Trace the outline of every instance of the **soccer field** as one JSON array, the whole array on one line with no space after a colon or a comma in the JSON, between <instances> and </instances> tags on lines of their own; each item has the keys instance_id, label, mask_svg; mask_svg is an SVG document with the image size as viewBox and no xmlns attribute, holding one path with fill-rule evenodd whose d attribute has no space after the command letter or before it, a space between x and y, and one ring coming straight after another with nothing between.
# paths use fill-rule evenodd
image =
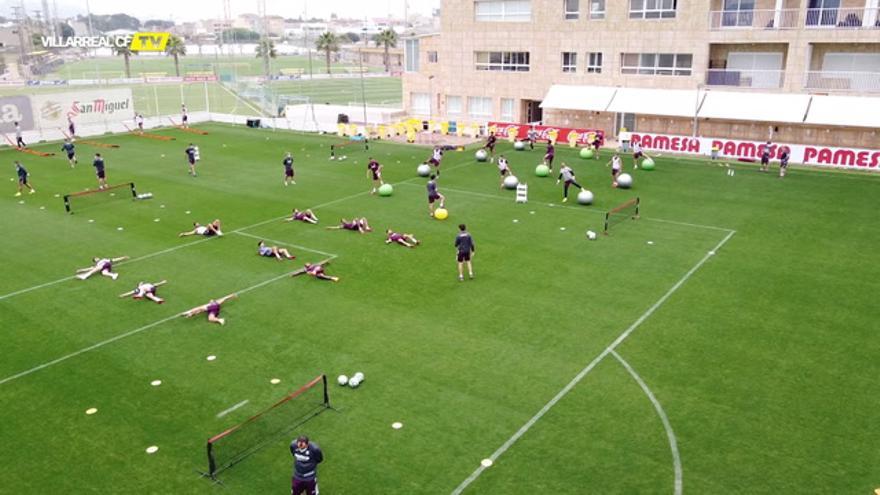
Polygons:
<instances>
[{"instance_id":1,"label":"soccer field","mask_svg":"<svg viewBox=\"0 0 880 495\"><path fill-rule=\"evenodd\" d=\"M516 152L502 143L515 174L529 184L529 203L514 204L514 192L499 190L496 166L474 161L473 151L447 152L439 185L451 216L443 222L428 217L423 180L414 169L431 151L425 147L375 142L368 153L349 147L347 161L327 161L331 137L210 124L204 136L168 129L175 142L116 135L100 139L120 148L77 147L81 163L72 170L55 143L34 148L58 154L47 159L10 150L0 151L10 182L0 200L4 276L0 281L3 358L0 362L0 477L3 493L211 493L219 489L196 472L207 468L205 440L259 412L323 372L331 379L329 409L219 475L228 493L285 493L290 488L290 440L303 432L323 447L326 459L319 469L321 492L338 494L715 493L869 493L880 485L880 433L873 420L880 403L876 294L880 268L868 258L880 241L874 206L880 194L879 176L794 168L784 180L735 163L736 174L701 161L660 157L655 171L633 171L633 190L612 189L606 161L584 160L560 145L556 160L571 163L581 184L596 193L594 206L561 205L561 186L533 175L544 150ZM123 192L74 198L74 214L65 214L60 196L96 186L90 156L96 150L105 155L109 183L135 182L139 193L153 192L153 199L132 202ZM475 280L457 281L453 243L460 222L466 223L476 242ZM641 218L618 224L596 241L587 241L585 230L601 231L605 211L637 196L641 201ZM233 291L240 297L223 305L224 326L175 315ZM91 257L131 256L115 267L120 279L72 277ZM370 196L365 164L370 154L382 162L393 196ZM163 305L116 297L142 281L163 280ZM327 259L339 284L286 275L304 264ZM176 233L221 218L225 235L218 238L179 238ZM37 194L15 197L13 159L27 166ZM375 230L364 235L324 229L352 216L366 216ZM384 243L386 227L415 234L423 243L414 250ZM295 262L256 256L257 239L292 250ZM191 141L200 147L199 177L188 177L183 148ZM282 187L284 151L296 157L297 185ZM315 210L320 225L281 221L294 208ZM335 385L336 375L363 372L367 378L358 390Z\"/></svg>"}]
</instances>

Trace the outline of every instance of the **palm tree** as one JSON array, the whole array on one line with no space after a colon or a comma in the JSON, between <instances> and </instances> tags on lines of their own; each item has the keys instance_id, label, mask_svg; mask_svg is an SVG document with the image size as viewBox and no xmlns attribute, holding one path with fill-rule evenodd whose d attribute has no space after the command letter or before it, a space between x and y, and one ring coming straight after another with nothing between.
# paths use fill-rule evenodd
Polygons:
<instances>
[{"instance_id":1,"label":"palm tree","mask_svg":"<svg viewBox=\"0 0 880 495\"><path fill-rule=\"evenodd\" d=\"M271 58L276 58L277 52L274 46L274 42L268 38L266 37L261 39L259 44L256 49L256 57L258 58L262 57L264 64L264 72L267 77L270 71L269 60Z\"/></svg>"},{"instance_id":2,"label":"palm tree","mask_svg":"<svg viewBox=\"0 0 880 495\"><path fill-rule=\"evenodd\" d=\"M114 54L123 56L124 60L126 78L131 78L130 63L130 57L137 54L137 52L130 50L130 46L127 45L123 46L114 46L113 49Z\"/></svg>"},{"instance_id":3,"label":"palm tree","mask_svg":"<svg viewBox=\"0 0 880 495\"><path fill-rule=\"evenodd\" d=\"M384 45L384 56L383 60L386 72L390 72L390 62L389 49L397 46L398 37L395 31L391 29L386 29L373 36L373 41L375 42L377 47Z\"/></svg>"},{"instance_id":4,"label":"palm tree","mask_svg":"<svg viewBox=\"0 0 880 495\"><path fill-rule=\"evenodd\" d=\"M166 55L173 56L175 66L176 76L180 78L179 57L186 55L186 47L182 39L178 36L172 35L169 39L166 46Z\"/></svg>"},{"instance_id":5,"label":"palm tree","mask_svg":"<svg viewBox=\"0 0 880 495\"><path fill-rule=\"evenodd\" d=\"M316 41L316 47L318 51L325 51L326 59L327 73L331 75L331 53L339 51L340 47L339 39L333 32L325 32L318 37Z\"/></svg>"}]
</instances>

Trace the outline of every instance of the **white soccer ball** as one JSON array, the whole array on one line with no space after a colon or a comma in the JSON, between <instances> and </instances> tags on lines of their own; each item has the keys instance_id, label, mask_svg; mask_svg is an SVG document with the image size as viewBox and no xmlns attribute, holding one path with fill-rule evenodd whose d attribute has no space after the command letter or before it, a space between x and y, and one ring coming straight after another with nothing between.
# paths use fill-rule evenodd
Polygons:
<instances>
[{"instance_id":1,"label":"white soccer ball","mask_svg":"<svg viewBox=\"0 0 880 495\"><path fill-rule=\"evenodd\" d=\"M624 189L629 189L633 184L633 179L631 175L625 173L621 173L617 178L618 187Z\"/></svg>"},{"instance_id":2,"label":"white soccer ball","mask_svg":"<svg viewBox=\"0 0 880 495\"><path fill-rule=\"evenodd\" d=\"M519 183L517 176L509 175L504 178L504 187L508 189L515 189Z\"/></svg>"},{"instance_id":3,"label":"white soccer ball","mask_svg":"<svg viewBox=\"0 0 880 495\"><path fill-rule=\"evenodd\" d=\"M423 163L424 164L420 164L417 168L417 174L421 177L426 177L430 175L431 169L430 165Z\"/></svg>"},{"instance_id":4,"label":"white soccer ball","mask_svg":"<svg viewBox=\"0 0 880 495\"><path fill-rule=\"evenodd\" d=\"M354 378L353 378L349 380L348 385L352 388L356 388L360 386L361 382L362 381Z\"/></svg>"},{"instance_id":5,"label":"white soccer ball","mask_svg":"<svg viewBox=\"0 0 880 495\"><path fill-rule=\"evenodd\" d=\"M475 156L476 160L481 162L486 161L488 157L488 153L485 150L481 149L477 151L476 150Z\"/></svg>"},{"instance_id":6,"label":"white soccer ball","mask_svg":"<svg viewBox=\"0 0 880 495\"><path fill-rule=\"evenodd\" d=\"M518 140L514 142L514 149L518 151L521 151L525 149L525 143L522 141Z\"/></svg>"},{"instance_id":7,"label":"white soccer ball","mask_svg":"<svg viewBox=\"0 0 880 495\"><path fill-rule=\"evenodd\" d=\"M587 190L583 190L578 193L577 200L579 204L584 205L589 205L593 203L594 197L593 193Z\"/></svg>"},{"instance_id":8,"label":"white soccer ball","mask_svg":"<svg viewBox=\"0 0 880 495\"><path fill-rule=\"evenodd\" d=\"M597 233L591 230L588 230L586 233L588 240L596 240L597 238Z\"/></svg>"},{"instance_id":9,"label":"white soccer ball","mask_svg":"<svg viewBox=\"0 0 880 495\"><path fill-rule=\"evenodd\" d=\"M340 375L338 376L337 381L340 386L344 386L348 384L349 382L349 378L345 375Z\"/></svg>"},{"instance_id":10,"label":"white soccer ball","mask_svg":"<svg viewBox=\"0 0 880 495\"><path fill-rule=\"evenodd\" d=\"M365 377L363 373L361 372L356 372L352 378L358 380L359 382L363 382Z\"/></svg>"}]
</instances>

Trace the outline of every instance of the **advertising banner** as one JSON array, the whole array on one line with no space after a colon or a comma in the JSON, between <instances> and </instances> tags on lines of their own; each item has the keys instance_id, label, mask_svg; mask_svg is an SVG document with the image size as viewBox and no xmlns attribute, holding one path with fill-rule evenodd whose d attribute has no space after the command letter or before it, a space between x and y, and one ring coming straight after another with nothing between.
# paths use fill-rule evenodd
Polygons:
<instances>
[{"instance_id":1,"label":"advertising banner","mask_svg":"<svg viewBox=\"0 0 880 495\"><path fill-rule=\"evenodd\" d=\"M61 128L66 128L68 117L72 118L76 124L86 124L112 122L119 122L133 119L134 113L131 88L111 89L54 93L32 96L31 101L37 126L44 129Z\"/></svg>"},{"instance_id":2,"label":"advertising banner","mask_svg":"<svg viewBox=\"0 0 880 495\"><path fill-rule=\"evenodd\" d=\"M494 129L496 134L500 139L509 138L513 136L517 139L521 140L526 139L529 129L533 129L537 132L539 140L552 140L559 144L574 144L578 146L585 146L592 143L593 139L598 136L601 142L604 143L605 135L604 131L599 129L584 129L537 125L531 126L527 124L510 123L500 122L489 122L489 130Z\"/></svg>"}]
</instances>

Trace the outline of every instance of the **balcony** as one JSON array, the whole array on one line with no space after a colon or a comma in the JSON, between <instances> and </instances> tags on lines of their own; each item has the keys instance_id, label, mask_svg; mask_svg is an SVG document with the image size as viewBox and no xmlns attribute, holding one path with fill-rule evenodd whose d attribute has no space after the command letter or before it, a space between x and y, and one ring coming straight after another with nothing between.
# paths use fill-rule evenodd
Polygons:
<instances>
[{"instance_id":1,"label":"balcony","mask_svg":"<svg viewBox=\"0 0 880 495\"><path fill-rule=\"evenodd\" d=\"M709 13L710 30L744 29L760 29L764 30L793 29L800 27L799 22L800 9L772 9L768 10L711 11Z\"/></svg>"},{"instance_id":2,"label":"balcony","mask_svg":"<svg viewBox=\"0 0 880 495\"><path fill-rule=\"evenodd\" d=\"M805 27L811 29L880 29L880 9L876 8L859 7L857 8L825 8L807 9L805 17Z\"/></svg>"},{"instance_id":3,"label":"balcony","mask_svg":"<svg viewBox=\"0 0 880 495\"><path fill-rule=\"evenodd\" d=\"M824 71L807 71L805 81L805 89L810 90L835 91L868 92L880 92L880 72L846 72Z\"/></svg>"},{"instance_id":4,"label":"balcony","mask_svg":"<svg viewBox=\"0 0 880 495\"><path fill-rule=\"evenodd\" d=\"M719 86L745 88L753 88L776 89L781 88L784 82L784 70L747 70L725 69L709 69L707 73L706 86Z\"/></svg>"}]
</instances>

